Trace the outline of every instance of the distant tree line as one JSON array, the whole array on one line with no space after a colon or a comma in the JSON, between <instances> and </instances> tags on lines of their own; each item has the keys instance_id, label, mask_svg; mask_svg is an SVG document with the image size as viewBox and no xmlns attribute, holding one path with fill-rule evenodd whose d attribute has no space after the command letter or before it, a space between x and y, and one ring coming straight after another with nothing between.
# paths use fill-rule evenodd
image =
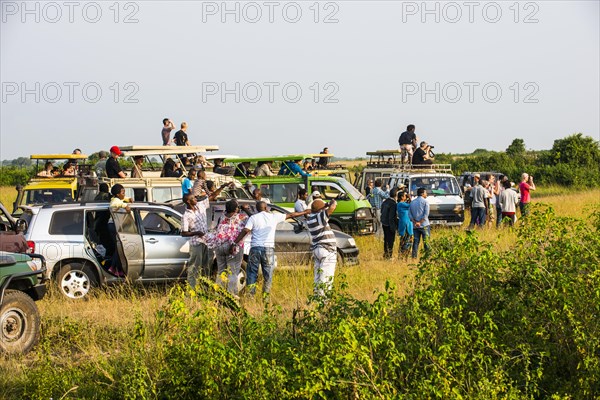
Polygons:
<instances>
[{"instance_id":1,"label":"distant tree line","mask_svg":"<svg viewBox=\"0 0 600 400\"><path fill-rule=\"evenodd\" d=\"M588 136L578 133L554 141L551 150L533 151L527 150L524 140L519 138L514 139L504 152L491 151L484 149L477 149L471 154L461 155L441 153L436 155L435 162L451 164L454 171L457 175L467 171L495 171L503 173L514 181L518 181L521 174L526 172L535 177L536 182L543 184L553 184L565 186L586 187L600 187L600 146L599 142ZM3 160L0 169L0 186L13 186L19 184L25 184L35 173L35 168L29 158L21 157L14 160ZM88 164L94 164L98 159L98 153L93 153L88 160ZM351 173L359 172L360 167L352 167ZM122 165L126 167L132 164L123 160Z\"/></svg>"},{"instance_id":2,"label":"distant tree line","mask_svg":"<svg viewBox=\"0 0 600 400\"><path fill-rule=\"evenodd\" d=\"M527 151L523 139L515 138L505 151L498 152L479 149L468 155L436 154L436 162L452 164L453 171L458 175L467 171L494 171L503 173L514 181L518 181L523 171L533 175L537 183L581 187L600 187L600 149L599 142L590 137L578 133L554 141L553 147L549 150L537 151Z\"/></svg>"}]
</instances>

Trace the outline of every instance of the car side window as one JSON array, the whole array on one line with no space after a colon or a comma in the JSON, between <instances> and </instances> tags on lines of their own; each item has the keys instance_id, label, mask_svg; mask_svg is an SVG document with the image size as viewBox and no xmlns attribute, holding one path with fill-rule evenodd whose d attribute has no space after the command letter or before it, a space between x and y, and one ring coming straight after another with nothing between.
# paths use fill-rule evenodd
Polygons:
<instances>
[{"instance_id":1,"label":"car side window","mask_svg":"<svg viewBox=\"0 0 600 400\"><path fill-rule=\"evenodd\" d=\"M341 194L345 193L340 187L332 183L324 182L316 182L311 184L312 186L317 188L320 192L322 197L327 200L336 199Z\"/></svg>"},{"instance_id":2,"label":"car side window","mask_svg":"<svg viewBox=\"0 0 600 400\"><path fill-rule=\"evenodd\" d=\"M57 211L53 213L49 227L49 234L54 235L79 235L83 234L83 210L67 210L65 211Z\"/></svg>"},{"instance_id":3,"label":"car side window","mask_svg":"<svg viewBox=\"0 0 600 400\"><path fill-rule=\"evenodd\" d=\"M171 200L181 198L182 194L181 187L156 187L152 189L152 197L153 195L152 201L157 202L167 202Z\"/></svg>"},{"instance_id":4,"label":"car side window","mask_svg":"<svg viewBox=\"0 0 600 400\"><path fill-rule=\"evenodd\" d=\"M181 224L177 218L172 214L157 210L141 210L139 211L141 223L143 230L143 234L148 235L181 235Z\"/></svg>"}]
</instances>

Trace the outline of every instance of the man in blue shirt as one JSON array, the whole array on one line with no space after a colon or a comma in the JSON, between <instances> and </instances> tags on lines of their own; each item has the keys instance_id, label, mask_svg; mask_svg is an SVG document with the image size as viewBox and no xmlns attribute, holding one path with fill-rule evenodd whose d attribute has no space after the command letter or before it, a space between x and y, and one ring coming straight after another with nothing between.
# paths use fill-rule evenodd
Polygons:
<instances>
[{"instance_id":1,"label":"man in blue shirt","mask_svg":"<svg viewBox=\"0 0 600 400\"><path fill-rule=\"evenodd\" d=\"M283 162L278 175L292 175L297 176L299 175L303 177L311 176L311 174L304 172L299 163L303 160L296 160L292 161L287 161Z\"/></svg>"},{"instance_id":2,"label":"man in blue shirt","mask_svg":"<svg viewBox=\"0 0 600 400\"><path fill-rule=\"evenodd\" d=\"M375 186L370 194L371 198L370 202L372 206L375 210L376 218L376 234L379 236L383 234L381 222L381 207L384 200L390 197L389 191L382 189L382 183L381 179L376 179L374 184Z\"/></svg>"},{"instance_id":3,"label":"man in blue shirt","mask_svg":"<svg viewBox=\"0 0 600 400\"><path fill-rule=\"evenodd\" d=\"M430 223L428 218L430 209L429 203L426 201L427 195L426 189L422 187L417 190L417 198L411 202L409 209L409 216L413 224L414 238L412 250L412 258L416 258L418 254L418 250L421 239L423 239L424 249L426 254L429 252L430 248L428 243L430 234Z\"/></svg>"}]
</instances>

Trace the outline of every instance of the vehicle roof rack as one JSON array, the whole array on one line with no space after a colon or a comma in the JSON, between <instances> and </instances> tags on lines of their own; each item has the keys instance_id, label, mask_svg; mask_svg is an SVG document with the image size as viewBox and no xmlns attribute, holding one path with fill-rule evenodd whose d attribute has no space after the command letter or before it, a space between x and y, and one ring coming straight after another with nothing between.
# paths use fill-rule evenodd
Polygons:
<instances>
[{"instance_id":1,"label":"vehicle roof rack","mask_svg":"<svg viewBox=\"0 0 600 400\"><path fill-rule=\"evenodd\" d=\"M401 164L401 160L400 158L401 152L395 148L390 150L382 150L370 151L365 154L370 157L367 163L367 167L372 168L395 168Z\"/></svg>"}]
</instances>

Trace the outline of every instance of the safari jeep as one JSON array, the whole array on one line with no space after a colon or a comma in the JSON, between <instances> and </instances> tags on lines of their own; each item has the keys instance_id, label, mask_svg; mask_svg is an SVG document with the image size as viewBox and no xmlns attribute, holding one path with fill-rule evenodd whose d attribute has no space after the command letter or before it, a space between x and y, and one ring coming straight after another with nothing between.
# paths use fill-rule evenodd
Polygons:
<instances>
[{"instance_id":1,"label":"safari jeep","mask_svg":"<svg viewBox=\"0 0 600 400\"><path fill-rule=\"evenodd\" d=\"M45 270L45 263L44 258L36 254L23 254L0 251L0 353L14 354L27 352L39 341L40 331L40 316L35 301L42 299L46 292L46 288L41 277Z\"/></svg>"},{"instance_id":2,"label":"safari jeep","mask_svg":"<svg viewBox=\"0 0 600 400\"><path fill-rule=\"evenodd\" d=\"M330 217L329 223L332 229L351 234L367 235L374 233L374 227L375 215L368 200L353 186L346 179L335 176L323 175L311 172L311 176L306 177L290 175L282 175L251 177L241 174L239 170L237 178L243 181L250 180L253 185L261 189L262 195L270 200L270 202L287 209L293 209L297 196L298 191L305 187L309 195L315 190L320 192L325 202L334 199L338 202L336 209ZM226 159L225 163L241 163L246 162L252 164L272 160L275 171L279 171L280 166L298 159L307 159L314 155L293 155L265 157Z\"/></svg>"},{"instance_id":3,"label":"safari jeep","mask_svg":"<svg viewBox=\"0 0 600 400\"><path fill-rule=\"evenodd\" d=\"M163 203L182 198L182 181L188 173L187 169L183 168L183 175L179 177L161 177L161 172L164 162L168 157L178 161L183 165L182 159L189 154L197 154L218 149L218 146L210 146L126 146L120 147L123 158L132 159L139 156L144 157L145 163L141 171L142 178L132 178L130 171L124 171L127 177L121 178L92 177L87 179L81 191L80 201L85 202L93 201L98 192L98 185L103 182L108 184L109 188L116 184L121 184L126 190L125 196L139 201ZM207 179L214 181L217 186L227 182L233 182L241 189L241 184L231 177L213 173L207 171ZM156 164L156 157L162 162ZM232 156L222 156L223 158Z\"/></svg>"},{"instance_id":4,"label":"safari jeep","mask_svg":"<svg viewBox=\"0 0 600 400\"><path fill-rule=\"evenodd\" d=\"M462 226L464 219L464 202L460 188L457 180L452 174L450 165L446 164L436 164L438 165L416 166L408 166L402 167L391 175L389 182L389 188L401 187L409 191L413 199L416 197L417 189L422 187L426 189L427 193L427 200L430 206L430 211L429 218L431 225L450 226Z\"/></svg>"},{"instance_id":5,"label":"safari jeep","mask_svg":"<svg viewBox=\"0 0 600 400\"><path fill-rule=\"evenodd\" d=\"M78 198L79 194L79 180L78 176L66 176L59 173L53 176L48 177L44 176L38 176L39 172L43 171L45 162L69 161L71 160L82 161L87 159L87 155L79 154L35 154L30 156L31 160L36 160L36 176L29 180L26 186L17 186L17 198L13 206L13 214L18 216L19 210L19 206L26 205L72 202Z\"/></svg>"}]
</instances>

